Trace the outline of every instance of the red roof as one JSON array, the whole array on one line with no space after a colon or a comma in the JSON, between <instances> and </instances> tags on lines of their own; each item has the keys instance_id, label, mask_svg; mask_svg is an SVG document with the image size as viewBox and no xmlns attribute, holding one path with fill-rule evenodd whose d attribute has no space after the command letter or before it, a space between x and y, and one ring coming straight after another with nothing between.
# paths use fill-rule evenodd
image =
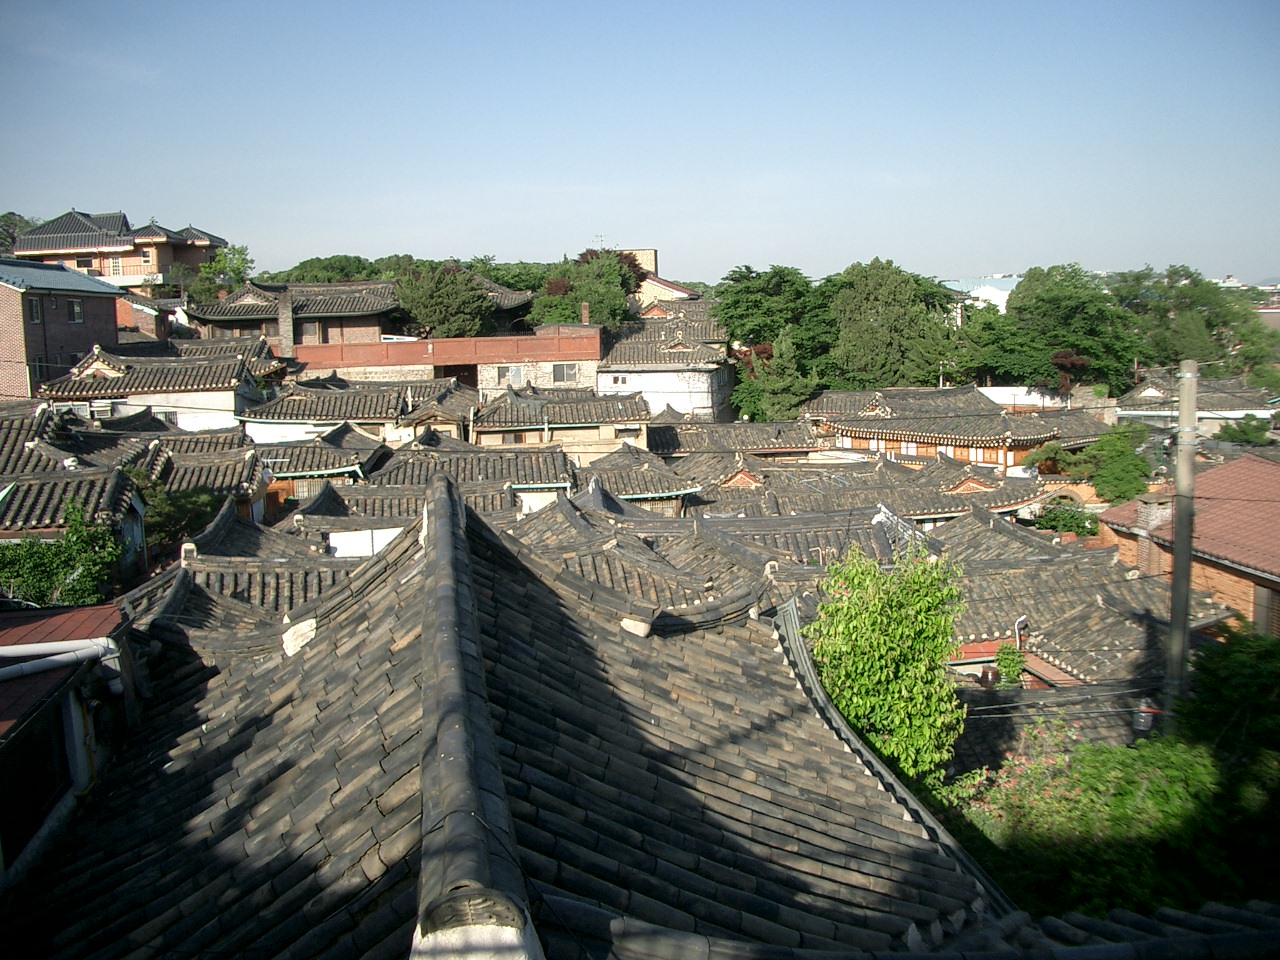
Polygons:
<instances>
[{"instance_id":1,"label":"red roof","mask_svg":"<svg viewBox=\"0 0 1280 960\"><path fill-rule=\"evenodd\" d=\"M1197 474L1195 478L1195 515L1193 527L1193 552L1197 555L1280 578L1280 462L1249 454L1239 459ZM1132 501L1104 512L1100 518L1105 522L1132 529L1137 525L1137 503ZM1151 538L1165 545L1173 542L1173 525L1170 519L1151 530Z\"/></svg>"},{"instance_id":2,"label":"red roof","mask_svg":"<svg viewBox=\"0 0 1280 960\"><path fill-rule=\"evenodd\" d=\"M116 606L108 604L99 606L53 610L37 609L0 613L0 646L42 642L89 639L108 636L122 624L123 616ZM6 736L10 729L56 691L75 672L73 666L36 674L0 681L0 738ZM28 658L0 658L0 666L19 663Z\"/></svg>"}]
</instances>

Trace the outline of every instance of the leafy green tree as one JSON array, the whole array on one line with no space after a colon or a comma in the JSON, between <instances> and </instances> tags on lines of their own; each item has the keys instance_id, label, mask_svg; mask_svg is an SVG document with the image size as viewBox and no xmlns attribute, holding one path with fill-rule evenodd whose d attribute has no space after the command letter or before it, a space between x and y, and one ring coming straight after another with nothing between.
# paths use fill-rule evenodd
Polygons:
<instances>
[{"instance_id":1,"label":"leafy green tree","mask_svg":"<svg viewBox=\"0 0 1280 960\"><path fill-rule=\"evenodd\" d=\"M793 419L798 415L801 405L812 397L817 387L817 379L805 376L800 370L789 328L784 328L772 345L772 357L766 361L753 353L749 371L745 365L738 368L742 377L731 398L741 414L758 421L780 421Z\"/></svg>"},{"instance_id":2,"label":"leafy green tree","mask_svg":"<svg viewBox=\"0 0 1280 960\"><path fill-rule=\"evenodd\" d=\"M553 265L545 263L519 262L513 263L497 263L493 256L473 257L466 265L479 275L508 289L520 291L539 291L543 290L552 273Z\"/></svg>"},{"instance_id":3,"label":"leafy green tree","mask_svg":"<svg viewBox=\"0 0 1280 960\"><path fill-rule=\"evenodd\" d=\"M43 221L39 218L30 218L10 211L0 215L0 256L10 257L13 251L16 238L23 233L37 226Z\"/></svg>"},{"instance_id":4,"label":"leafy green tree","mask_svg":"<svg viewBox=\"0 0 1280 960\"><path fill-rule=\"evenodd\" d=\"M1224 423L1214 438L1225 442L1257 446L1270 445L1274 443L1269 434L1271 423L1252 414L1246 414L1244 418L1237 423L1233 422Z\"/></svg>"},{"instance_id":5,"label":"leafy green tree","mask_svg":"<svg viewBox=\"0 0 1280 960\"><path fill-rule=\"evenodd\" d=\"M787 326L798 332L807 326L814 303L813 282L796 268L774 265L762 273L749 266L736 266L725 276L717 288L717 302L714 308L715 315L724 325L731 339L749 345L770 344Z\"/></svg>"},{"instance_id":6,"label":"leafy green tree","mask_svg":"<svg viewBox=\"0 0 1280 960\"><path fill-rule=\"evenodd\" d=\"M1123 393L1131 383L1134 363L1142 349L1142 341L1135 330L1136 322L1131 312L1120 307L1098 278L1086 272L1077 264L1030 268L1009 297L1007 312L1017 327L1017 334L1006 346L1010 356L1007 366L1018 382L1067 390L1075 383L1106 384L1113 394Z\"/></svg>"},{"instance_id":7,"label":"leafy green tree","mask_svg":"<svg viewBox=\"0 0 1280 960\"><path fill-rule=\"evenodd\" d=\"M962 730L965 713L945 668L955 648L954 619L963 609L958 567L951 561L916 551L902 557L892 569L883 570L876 560L854 553L828 568L817 620L806 629L823 686L844 717L877 751L909 777L936 784Z\"/></svg>"},{"instance_id":8,"label":"leafy green tree","mask_svg":"<svg viewBox=\"0 0 1280 960\"><path fill-rule=\"evenodd\" d=\"M66 532L60 539L48 542L32 536L0 545L0 590L5 596L42 606L53 605L81 606L102 602L104 587L110 582L114 568L122 554L122 547L110 525L101 522L89 523L80 505L72 504L67 509L65 517Z\"/></svg>"},{"instance_id":9,"label":"leafy green tree","mask_svg":"<svg viewBox=\"0 0 1280 960\"><path fill-rule=\"evenodd\" d=\"M823 384L838 388L864 388L937 383L941 364L954 354L954 332L949 321L951 295L936 283L877 258L866 264L855 263L822 284L820 296L830 295L830 325L838 332L830 352L815 363Z\"/></svg>"},{"instance_id":10,"label":"leafy green tree","mask_svg":"<svg viewBox=\"0 0 1280 960\"><path fill-rule=\"evenodd\" d=\"M350 281L360 281L380 279L381 271L374 263L363 257L351 255L336 255L327 257L307 259L287 270L264 275L263 279L278 283L324 283Z\"/></svg>"},{"instance_id":11,"label":"leafy green tree","mask_svg":"<svg viewBox=\"0 0 1280 960\"><path fill-rule=\"evenodd\" d=\"M553 268L540 296L535 299L530 317L535 324L580 323L580 306L584 301L588 304L591 322L610 330L617 330L628 313L627 295L635 289L635 276L615 251L586 251L575 261L564 260Z\"/></svg>"},{"instance_id":12,"label":"leafy green tree","mask_svg":"<svg viewBox=\"0 0 1280 960\"><path fill-rule=\"evenodd\" d=\"M191 297L197 302L209 302L216 299L220 291L231 291L243 285L251 274L255 261L249 254L247 246L241 245L228 245L218 249L213 260L201 266L199 274L191 286L190 291Z\"/></svg>"},{"instance_id":13,"label":"leafy green tree","mask_svg":"<svg viewBox=\"0 0 1280 960\"><path fill-rule=\"evenodd\" d=\"M1035 519L1034 526L1038 529L1043 529L1063 533L1074 533L1081 536L1092 536L1097 534L1097 521L1091 513L1065 504L1057 504L1046 509Z\"/></svg>"},{"instance_id":14,"label":"leafy green tree","mask_svg":"<svg viewBox=\"0 0 1280 960\"><path fill-rule=\"evenodd\" d=\"M1065 451L1058 443L1048 443L1024 458L1024 464L1038 466L1050 463L1055 470L1076 479L1090 481L1100 497L1114 503L1126 501L1149 489L1147 481L1151 474L1151 464L1138 450L1150 436L1145 427L1136 424L1116 427L1079 452Z\"/></svg>"},{"instance_id":15,"label":"leafy green tree","mask_svg":"<svg viewBox=\"0 0 1280 960\"><path fill-rule=\"evenodd\" d=\"M1146 340L1145 360L1152 365L1174 365L1187 358L1203 362L1231 357L1238 353L1242 337L1257 339L1256 324L1260 327L1253 305L1242 292L1225 288L1185 265L1171 265L1161 274L1150 267L1114 274L1107 278L1107 287L1120 305L1131 312L1138 320L1137 328ZM1273 344L1265 356L1242 361L1234 372L1274 358Z\"/></svg>"},{"instance_id":16,"label":"leafy green tree","mask_svg":"<svg viewBox=\"0 0 1280 960\"><path fill-rule=\"evenodd\" d=\"M1021 687L1021 676L1025 666L1025 655L1013 643L1003 643L997 648L996 659L996 665L1001 675L997 687L1001 689L1012 689Z\"/></svg>"},{"instance_id":17,"label":"leafy green tree","mask_svg":"<svg viewBox=\"0 0 1280 960\"><path fill-rule=\"evenodd\" d=\"M142 469L131 467L125 470L137 487L146 507L146 537L149 553L154 558L178 545L185 539L203 530L216 516L225 501L208 488L202 488L170 493L160 481L152 479Z\"/></svg>"},{"instance_id":18,"label":"leafy green tree","mask_svg":"<svg viewBox=\"0 0 1280 960\"><path fill-rule=\"evenodd\" d=\"M472 274L454 262L403 277L396 285L401 306L409 318L407 328L417 335L441 338L478 336L494 312L492 300Z\"/></svg>"}]
</instances>

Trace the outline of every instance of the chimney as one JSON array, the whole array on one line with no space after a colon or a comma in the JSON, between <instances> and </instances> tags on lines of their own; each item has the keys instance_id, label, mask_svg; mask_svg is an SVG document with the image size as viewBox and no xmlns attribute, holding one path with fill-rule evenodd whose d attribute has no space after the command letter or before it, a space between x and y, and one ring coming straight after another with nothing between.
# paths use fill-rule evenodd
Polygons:
<instances>
[{"instance_id":1,"label":"chimney","mask_svg":"<svg viewBox=\"0 0 1280 960\"><path fill-rule=\"evenodd\" d=\"M580 311L581 323L585 325L590 323L590 306L588 302L584 301L580 303Z\"/></svg>"},{"instance_id":2,"label":"chimney","mask_svg":"<svg viewBox=\"0 0 1280 960\"><path fill-rule=\"evenodd\" d=\"M1153 492L1137 496L1137 528L1149 532L1172 518L1173 508L1173 498L1170 493Z\"/></svg>"},{"instance_id":3,"label":"chimney","mask_svg":"<svg viewBox=\"0 0 1280 960\"><path fill-rule=\"evenodd\" d=\"M290 289L286 286L279 296L277 303L278 314L279 356L292 358L296 356L294 345L295 341L292 297Z\"/></svg>"}]
</instances>

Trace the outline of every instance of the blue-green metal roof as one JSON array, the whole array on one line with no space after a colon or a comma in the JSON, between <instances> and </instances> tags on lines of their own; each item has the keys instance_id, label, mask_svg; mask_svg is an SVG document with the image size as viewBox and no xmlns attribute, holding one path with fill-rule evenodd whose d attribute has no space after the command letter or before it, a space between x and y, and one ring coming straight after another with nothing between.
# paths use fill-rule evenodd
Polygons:
<instances>
[{"instance_id":1,"label":"blue-green metal roof","mask_svg":"<svg viewBox=\"0 0 1280 960\"><path fill-rule=\"evenodd\" d=\"M0 257L0 283L23 291L30 290L120 296L124 291L114 285L60 265Z\"/></svg>"}]
</instances>

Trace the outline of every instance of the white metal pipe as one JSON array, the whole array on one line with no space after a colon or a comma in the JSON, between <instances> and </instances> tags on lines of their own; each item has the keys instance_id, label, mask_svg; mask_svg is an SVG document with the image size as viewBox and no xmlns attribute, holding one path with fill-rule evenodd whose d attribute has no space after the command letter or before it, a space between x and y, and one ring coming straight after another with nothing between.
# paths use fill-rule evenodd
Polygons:
<instances>
[{"instance_id":1,"label":"white metal pipe","mask_svg":"<svg viewBox=\"0 0 1280 960\"><path fill-rule=\"evenodd\" d=\"M0 646L0 657L33 656L37 659L0 668L0 680L30 675L93 660L101 661L107 672L108 686L111 692L118 695L123 692L123 684L119 671L119 649L111 638L104 637L81 640L42 642Z\"/></svg>"},{"instance_id":2,"label":"white metal pipe","mask_svg":"<svg viewBox=\"0 0 1280 960\"><path fill-rule=\"evenodd\" d=\"M78 640L37 642L24 644L0 645L0 658L9 657L40 656L73 652L85 649L99 649L102 656L119 653L113 641L107 637Z\"/></svg>"}]
</instances>

